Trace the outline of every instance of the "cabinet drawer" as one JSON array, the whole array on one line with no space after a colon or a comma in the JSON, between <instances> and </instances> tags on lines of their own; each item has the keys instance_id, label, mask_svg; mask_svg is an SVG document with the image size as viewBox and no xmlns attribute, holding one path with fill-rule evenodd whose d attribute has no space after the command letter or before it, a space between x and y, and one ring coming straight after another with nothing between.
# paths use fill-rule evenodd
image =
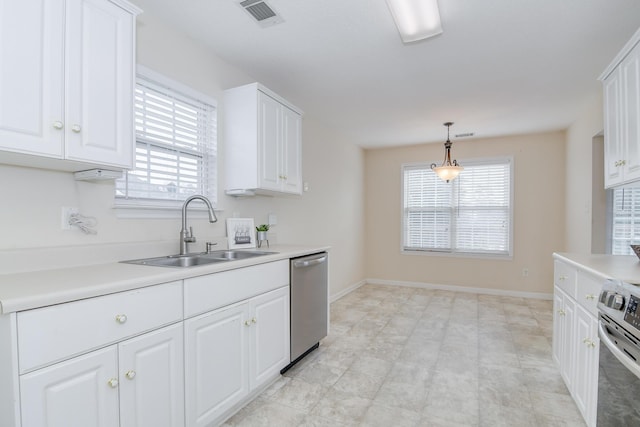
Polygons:
<instances>
[{"instance_id":1,"label":"cabinet drawer","mask_svg":"<svg viewBox=\"0 0 640 427\"><path fill-rule=\"evenodd\" d=\"M184 312L186 318L237 302L289 284L289 259L269 263L192 278L184 280L185 292L185 303Z\"/></svg>"},{"instance_id":2,"label":"cabinet drawer","mask_svg":"<svg viewBox=\"0 0 640 427\"><path fill-rule=\"evenodd\" d=\"M20 374L34 369L93 349L182 319L182 281L178 281L159 285L21 312L17 316Z\"/></svg>"},{"instance_id":3,"label":"cabinet drawer","mask_svg":"<svg viewBox=\"0 0 640 427\"><path fill-rule=\"evenodd\" d=\"M577 269L561 261L555 260L554 263L554 281L555 285L559 287L564 291L570 296L575 299L577 291Z\"/></svg>"},{"instance_id":4,"label":"cabinet drawer","mask_svg":"<svg viewBox=\"0 0 640 427\"><path fill-rule=\"evenodd\" d=\"M578 269L577 276L577 290L576 299L578 303L593 315L598 317L597 301L605 279L586 273Z\"/></svg>"}]
</instances>

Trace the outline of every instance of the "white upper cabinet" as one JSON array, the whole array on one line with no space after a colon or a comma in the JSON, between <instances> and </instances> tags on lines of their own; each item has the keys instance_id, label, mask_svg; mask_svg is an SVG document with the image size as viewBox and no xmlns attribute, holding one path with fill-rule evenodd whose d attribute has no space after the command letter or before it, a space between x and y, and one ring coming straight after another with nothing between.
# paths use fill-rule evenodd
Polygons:
<instances>
[{"instance_id":1,"label":"white upper cabinet","mask_svg":"<svg viewBox=\"0 0 640 427\"><path fill-rule=\"evenodd\" d=\"M135 18L139 10L125 1L117 0L22 0L18 1L3 1L0 10L0 148L0 160L5 163L12 163L66 170L81 170L93 166L102 166L120 169L132 167L134 141L133 118L133 99L135 79ZM67 162L48 161L44 159L61 159Z\"/></svg>"},{"instance_id":2,"label":"white upper cabinet","mask_svg":"<svg viewBox=\"0 0 640 427\"><path fill-rule=\"evenodd\" d=\"M258 83L254 83L225 91L224 99L226 167L226 181L225 188L228 194L238 194L253 193L273 195L280 194L302 194L302 178L301 155L302 112L288 102Z\"/></svg>"},{"instance_id":3,"label":"white upper cabinet","mask_svg":"<svg viewBox=\"0 0 640 427\"><path fill-rule=\"evenodd\" d=\"M640 29L617 56L600 78L603 82L604 102L605 176L605 187L607 188L640 180L640 44Z\"/></svg>"}]
</instances>

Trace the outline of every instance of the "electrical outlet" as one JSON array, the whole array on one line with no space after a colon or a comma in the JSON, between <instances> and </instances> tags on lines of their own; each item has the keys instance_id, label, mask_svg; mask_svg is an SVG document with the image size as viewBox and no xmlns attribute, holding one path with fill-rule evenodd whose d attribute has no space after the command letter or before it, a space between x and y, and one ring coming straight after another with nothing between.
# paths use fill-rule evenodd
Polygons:
<instances>
[{"instance_id":1,"label":"electrical outlet","mask_svg":"<svg viewBox=\"0 0 640 427\"><path fill-rule=\"evenodd\" d=\"M76 207L62 207L61 210L61 227L64 231L65 230L71 229L71 225L69 223L69 218L71 214L77 214L78 212L78 208Z\"/></svg>"}]
</instances>

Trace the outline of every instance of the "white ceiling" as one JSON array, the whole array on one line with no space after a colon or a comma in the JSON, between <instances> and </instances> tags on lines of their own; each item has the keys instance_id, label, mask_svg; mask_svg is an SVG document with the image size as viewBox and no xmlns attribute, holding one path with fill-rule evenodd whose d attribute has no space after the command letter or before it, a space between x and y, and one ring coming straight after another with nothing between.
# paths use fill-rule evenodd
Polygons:
<instances>
[{"instance_id":1,"label":"white ceiling","mask_svg":"<svg viewBox=\"0 0 640 427\"><path fill-rule=\"evenodd\" d=\"M217 56L243 70L305 111L305 115L341 133L360 146L373 147L443 141L446 137L444 122L453 120L452 135L473 131L476 138L566 129L589 101L602 91L596 79L640 25L640 0L439 0L444 34L404 46L384 0L266 0L285 20L280 24L263 29L233 0L132 0L142 9L208 45Z\"/></svg>"}]
</instances>

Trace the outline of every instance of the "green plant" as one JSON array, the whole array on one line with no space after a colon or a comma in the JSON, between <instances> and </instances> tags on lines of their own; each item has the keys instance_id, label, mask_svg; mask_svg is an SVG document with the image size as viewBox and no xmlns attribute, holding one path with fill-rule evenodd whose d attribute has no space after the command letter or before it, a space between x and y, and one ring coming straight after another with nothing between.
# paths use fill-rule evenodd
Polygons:
<instances>
[{"instance_id":1,"label":"green plant","mask_svg":"<svg viewBox=\"0 0 640 427\"><path fill-rule=\"evenodd\" d=\"M262 224L257 227L256 228L257 231L261 232L265 232L269 230L269 225L267 224Z\"/></svg>"}]
</instances>

